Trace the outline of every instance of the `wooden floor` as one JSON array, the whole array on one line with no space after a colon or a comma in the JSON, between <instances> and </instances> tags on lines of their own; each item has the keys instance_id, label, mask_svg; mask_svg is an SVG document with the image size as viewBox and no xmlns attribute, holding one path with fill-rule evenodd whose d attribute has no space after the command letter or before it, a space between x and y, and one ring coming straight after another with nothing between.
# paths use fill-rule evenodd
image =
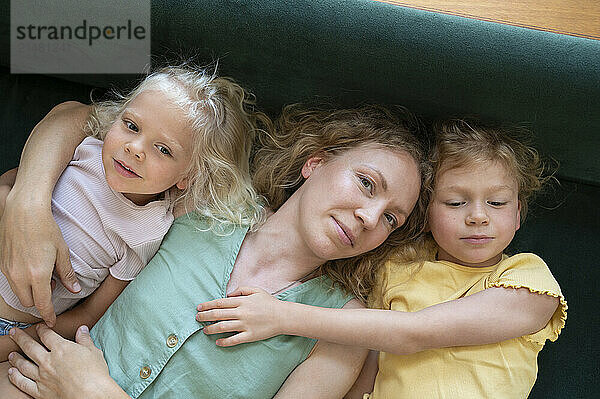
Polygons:
<instances>
[{"instance_id":1,"label":"wooden floor","mask_svg":"<svg viewBox=\"0 0 600 399\"><path fill-rule=\"evenodd\" d=\"M392 4L472 18L564 34L600 40L600 0L464 0L460 1L454 0L374 0Z\"/></svg>"}]
</instances>

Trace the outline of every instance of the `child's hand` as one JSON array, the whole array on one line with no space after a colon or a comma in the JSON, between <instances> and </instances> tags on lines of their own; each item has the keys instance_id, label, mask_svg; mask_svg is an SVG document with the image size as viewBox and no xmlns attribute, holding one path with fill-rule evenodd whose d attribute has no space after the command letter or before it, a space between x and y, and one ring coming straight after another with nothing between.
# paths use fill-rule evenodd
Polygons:
<instances>
[{"instance_id":1,"label":"child's hand","mask_svg":"<svg viewBox=\"0 0 600 399\"><path fill-rule=\"evenodd\" d=\"M269 338L282 333L281 328L284 302L277 299L260 288L237 288L228 298L217 299L198 305L197 310L196 321L220 321L204 328L204 333L211 334L229 332L240 332L228 338L217 339L216 344L223 347L236 345L242 343L251 342Z\"/></svg>"}]
</instances>

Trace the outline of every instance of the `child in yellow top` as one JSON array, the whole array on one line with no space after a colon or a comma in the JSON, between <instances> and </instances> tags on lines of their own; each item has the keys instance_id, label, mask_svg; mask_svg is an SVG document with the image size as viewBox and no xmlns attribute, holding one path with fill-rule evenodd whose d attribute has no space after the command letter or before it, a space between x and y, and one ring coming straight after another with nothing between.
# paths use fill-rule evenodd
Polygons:
<instances>
[{"instance_id":1,"label":"child in yellow top","mask_svg":"<svg viewBox=\"0 0 600 399\"><path fill-rule=\"evenodd\" d=\"M529 394L537 376L537 355L547 339L556 340L565 323L567 306L558 284L542 259L533 254L524 253L510 257L504 254L527 210L527 201L542 184L541 173L543 168L536 151L501 130L479 127L463 121L450 121L436 128L436 143L432 155L434 174L434 188L428 211L427 236L410 248L402 248L397 258L388 261L380 271L370 300L371 306L380 309L338 310L317 308L277 301L259 290L243 288L236 293L245 296L200 304L197 319L202 320L228 320L205 328L205 333L240 331L236 335L218 340L219 345L228 346L281 334L301 335L348 345L357 345L380 351L377 375L370 398L522 398ZM371 390L377 366L373 367L376 356L370 355L359 380L347 397L360 397Z\"/></svg>"}]
</instances>

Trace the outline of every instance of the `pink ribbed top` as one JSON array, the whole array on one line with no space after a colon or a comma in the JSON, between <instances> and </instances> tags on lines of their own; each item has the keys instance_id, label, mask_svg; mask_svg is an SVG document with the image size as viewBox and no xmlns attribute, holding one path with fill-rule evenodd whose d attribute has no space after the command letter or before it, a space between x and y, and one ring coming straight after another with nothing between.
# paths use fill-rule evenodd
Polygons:
<instances>
[{"instance_id":1,"label":"pink ribbed top","mask_svg":"<svg viewBox=\"0 0 600 399\"><path fill-rule=\"evenodd\" d=\"M73 159L61 176L55 188L52 199L52 212L70 250L70 260L82 287L81 293L71 294L58 280L52 298L56 314L60 314L74 305L82 298L91 294L109 274L120 280L132 280L156 253L164 236L173 222L172 202L167 191L162 200L152 202L144 206L136 205L119 193L112 190L107 184L101 159L102 141L88 137L77 147ZM41 317L35 307L28 308L23 307L11 289L4 275L0 272L0 294L6 303L16 309Z\"/></svg>"}]
</instances>

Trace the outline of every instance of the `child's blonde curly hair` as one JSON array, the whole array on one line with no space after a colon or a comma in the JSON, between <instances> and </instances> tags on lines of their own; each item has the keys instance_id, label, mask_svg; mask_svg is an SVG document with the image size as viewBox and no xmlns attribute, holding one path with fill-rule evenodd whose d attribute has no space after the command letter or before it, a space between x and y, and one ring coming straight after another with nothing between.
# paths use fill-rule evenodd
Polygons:
<instances>
[{"instance_id":1,"label":"child's blonde curly hair","mask_svg":"<svg viewBox=\"0 0 600 399\"><path fill-rule=\"evenodd\" d=\"M252 186L249 171L249 157L254 138L260 124L270 125L270 121L265 115L254 110L253 98L241 87L233 81L189 64L163 67L147 75L135 89L124 95L114 91L114 100L94 102L85 127L88 134L103 139L113 123L117 120L131 101L142 92L149 90L158 90L166 94L173 104L184 112L192 133L193 145L191 162L186 173L188 184L176 201L182 201L187 210L193 210L210 220L210 227L233 225L255 225L264 219L264 209L261 198Z\"/></svg>"},{"instance_id":2,"label":"child's blonde curly hair","mask_svg":"<svg viewBox=\"0 0 600 399\"><path fill-rule=\"evenodd\" d=\"M380 106L368 105L353 109L331 110L306 110L296 104L285 108L271 132L264 131L259 137L260 141L253 162L253 179L257 191L268 199L269 207L275 211L301 186L304 180L301 174L302 167L308 158L318 153L325 153L335 157L347 150L365 145L375 145L394 151L403 151L412 156L417 164L422 180L429 176L430 170L426 157L424 147L417 137L420 132L421 124L415 117L403 108L388 109ZM423 220L427 201L424 196L420 196L418 202L404 224L394 231L382 245L367 253L348 259L331 260L321 266L319 270L361 300L365 300L374 283L375 273L381 262L386 259L394 248L409 242L421 233L424 224Z\"/></svg>"}]
</instances>

